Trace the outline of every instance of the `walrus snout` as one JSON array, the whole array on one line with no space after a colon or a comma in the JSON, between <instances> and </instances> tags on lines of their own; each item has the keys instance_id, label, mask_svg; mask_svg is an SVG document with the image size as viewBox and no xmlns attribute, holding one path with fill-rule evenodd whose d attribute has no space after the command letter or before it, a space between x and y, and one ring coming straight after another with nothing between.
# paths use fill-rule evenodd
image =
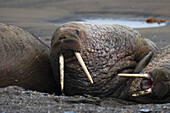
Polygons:
<instances>
[{"instance_id":1,"label":"walrus snout","mask_svg":"<svg viewBox=\"0 0 170 113\"><path fill-rule=\"evenodd\" d=\"M92 84L93 82L92 78L81 56L81 47L82 45L80 40L81 36L81 34L79 30L74 28L64 28L66 27L62 28L62 26L59 30L58 28L56 32L54 32L51 43L51 57L57 59L59 59L55 62L59 62L59 66L60 82L61 90L63 93L64 87L64 65L70 62L75 61L77 60L80 64L90 81Z\"/></svg>"},{"instance_id":2,"label":"walrus snout","mask_svg":"<svg viewBox=\"0 0 170 113\"><path fill-rule=\"evenodd\" d=\"M78 35L73 33L73 32L66 30L68 31L64 31L59 33L53 34L53 41L51 43L51 48L53 53L58 56L60 55L65 51L80 52L81 50L81 43L80 43Z\"/></svg>"}]
</instances>

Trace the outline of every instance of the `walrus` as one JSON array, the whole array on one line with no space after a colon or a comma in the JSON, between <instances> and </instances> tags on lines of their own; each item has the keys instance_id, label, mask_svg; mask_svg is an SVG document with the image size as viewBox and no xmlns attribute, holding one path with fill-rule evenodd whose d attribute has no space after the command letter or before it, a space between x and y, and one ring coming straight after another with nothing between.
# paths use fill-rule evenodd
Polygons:
<instances>
[{"instance_id":1,"label":"walrus","mask_svg":"<svg viewBox=\"0 0 170 113\"><path fill-rule=\"evenodd\" d=\"M107 24L95 24L87 22L69 22L64 24L57 28L52 37L51 43L51 47L50 60L52 69L57 83L61 88L60 93L64 93L66 95L84 95L84 94L103 98L107 97L140 102L144 103L148 103L159 102L159 100L166 97L170 89L166 88L166 93L161 96L155 96L161 93L153 93L161 89L163 84L161 83L154 82L155 80L150 76L151 72L153 77L155 71L142 71L148 73L144 74L138 74L134 77L143 77L139 84L135 84L135 79L131 77L127 77L127 73L133 74L134 73L140 73L142 70L149 62L159 49L155 45L155 44L143 38L139 32L128 27L114 24L111 25ZM135 85L138 85L138 87L143 87L143 91L139 91ZM165 75L158 73L159 78ZM145 86L146 84L150 84L149 87ZM169 60L169 52L167 57ZM126 77L122 77L123 74ZM140 98L139 100L135 98ZM170 102L169 100L165 102ZM167 75L169 76L169 72ZM140 99L144 96L144 98Z\"/></svg>"},{"instance_id":2,"label":"walrus","mask_svg":"<svg viewBox=\"0 0 170 113\"><path fill-rule=\"evenodd\" d=\"M164 48L155 54L147 66L139 73L142 73L138 75L142 75L138 77L140 78L135 78L132 83L130 87L129 93L135 96L134 97L132 100L135 100L136 102L145 103L161 103L170 102L170 45L165 48ZM148 94L150 95L145 95L144 91L147 91L145 90L149 90L152 91ZM131 74L130 73L131 77L136 77L135 74ZM141 77L143 74L144 72L146 76ZM138 92L136 93L133 92ZM143 95L141 96L138 95ZM132 99L132 96L131 97Z\"/></svg>"},{"instance_id":3,"label":"walrus","mask_svg":"<svg viewBox=\"0 0 170 113\"><path fill-rule=\"evenodd\" d=\"M20 86L26 89L29 89L44 92L53 93L57 92L57 86L53 76L52 73L50 65L49 58L50 48L47 46L36 37L27 32L21 28L10 25L5 25L7 24L0 23L0 54L1 52L0 59L0 87L4 87L12 85L15 85Z\"/></svg>"}]
</instances>

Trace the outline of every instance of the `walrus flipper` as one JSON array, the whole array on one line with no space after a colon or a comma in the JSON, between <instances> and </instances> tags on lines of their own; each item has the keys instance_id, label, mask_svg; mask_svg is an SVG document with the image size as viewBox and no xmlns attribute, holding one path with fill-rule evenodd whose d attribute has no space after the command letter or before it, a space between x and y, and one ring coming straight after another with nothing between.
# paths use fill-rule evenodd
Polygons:
<instances>
[{"instance_id":1,"label":"walrus flipper","mask_svg":"<svg viewBox=\"0 0 170 113\"><path fill-rule=\"evenodd\" d=\"M153 52L151 52L143 58L137 65L134 71L134 73L138 73L142 71L140 70L143 70L144 67L147 66L147 65L150 61L153 55Z\"/></svg>"}]
</instances>

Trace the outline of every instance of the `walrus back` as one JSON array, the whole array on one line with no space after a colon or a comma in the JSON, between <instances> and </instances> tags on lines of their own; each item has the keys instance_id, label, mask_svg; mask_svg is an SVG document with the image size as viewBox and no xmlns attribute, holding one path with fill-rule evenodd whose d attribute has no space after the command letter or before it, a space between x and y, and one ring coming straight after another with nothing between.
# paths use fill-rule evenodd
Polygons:
<instances>
[{"instance_id":1,"label":"walrus back","mask_svg":"<svg viewBox=\"0 0 170 113\"><path fill-rule=\"evenodd\" d=\"M0 23L0 54L1 52L0 59L0 87L5 87L11 85L17 85L23 87L27 89L36 90L44 92L49 92L54 93L57 89L52 75L50 66L49 61L49 48L44 44L37 38L29 33L20 28L13 26Z\"/></svg>"}]
</instances>

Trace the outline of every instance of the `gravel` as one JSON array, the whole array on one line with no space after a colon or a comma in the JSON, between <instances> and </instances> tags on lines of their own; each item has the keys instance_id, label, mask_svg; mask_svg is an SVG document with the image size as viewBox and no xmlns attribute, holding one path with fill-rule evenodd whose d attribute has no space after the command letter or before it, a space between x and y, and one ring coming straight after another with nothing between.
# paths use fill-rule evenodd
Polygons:
<instances>
[{"instance_id":1,"label":"gravel","mask_svg":"<svg viewBox=\"0 0 170 113\"><path fill-rule=\"evenodd\" d=\"M53 94L44 93L35 91L27 90L24 89L20 87L14 86L10 86L5 88L0 88L0 112L5 113L24 113L29 112L40 113L51 113L55 112L62 113L70 113L85 112L89 113L100 112L108 112L106 113L113 112L117 112L130 113L134 112L143 113L158 113L163 112L167 113L170 112L170 103L162 104L136 104L129 102L133 105L127 105L121 103L115 99L114 101L114 99L110 101L109 99L107 100L101 101L99 98L95 97L91 97L85 96L87 97L81 96L56 96Z\"/></svg>"}]
</instances>

